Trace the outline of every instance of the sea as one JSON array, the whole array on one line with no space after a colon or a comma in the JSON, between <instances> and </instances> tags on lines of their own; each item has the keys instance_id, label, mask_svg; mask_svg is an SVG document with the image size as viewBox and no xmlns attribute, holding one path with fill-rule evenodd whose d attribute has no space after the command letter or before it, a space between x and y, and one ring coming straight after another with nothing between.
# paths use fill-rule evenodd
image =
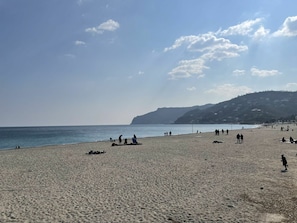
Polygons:
<instances>
[{"instance_id":1,"label":"sea","mask_svg":"<svg viewBox=\"0 0 297 223\"><path fill-rule=\"evenodd\" d=\"M103 141L117 140L120 135L122 135L122 139L131 139L134 134L139 138L165 136L171 132L172 135L176 135L205 132L214 132L216 129L221 130L233 130L247 128L256 128L260 125L223 124L148 124L143 125L137 124L139 125L105 125L83 126L57 126L25 127L0 127L0 150L13 149L18 147L23 148L28 148L55 145L61 145Z\"/></svg>"}]
</instances>

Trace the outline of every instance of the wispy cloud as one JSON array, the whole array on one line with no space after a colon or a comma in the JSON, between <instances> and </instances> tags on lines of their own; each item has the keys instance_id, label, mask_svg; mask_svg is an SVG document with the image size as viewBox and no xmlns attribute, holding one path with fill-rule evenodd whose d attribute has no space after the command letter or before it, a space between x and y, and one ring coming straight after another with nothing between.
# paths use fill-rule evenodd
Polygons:
<instances>
[{"instance_id":1,"label":"wispy cloud","mask_svg":"<svg viewBox=\"0 0 297 223\"><path fill-rule=\"evenodd\" d=\"M205 69L209 69L207 68L209 67L205 66L204 61L198 58L199 59L189 60L184 60L180 61L178 66L171 71L170 70L169 74L171 78L170 79L186 78L196 74L202 74Z\"/></svg>"},{"instance_id":2,"label":"wispy cloud","mask_svg":"<svg viewBox=\"0 0 297 223\"><path fill-rule=\"evenodd\" d=\"M246 71L245 70L241 70L237 69L233 71L233 76L241 76L245 75Z\"/></svg>"},{"instance_id":3,"label":"wispy cloud","mask_svg":"<svg viewBox=\"0 0 297 223\"><path fill-rule=\"evenodd\" d=\"M230 27L224 30L220 30L216 33L219 35L225 36L238 35L248 35L252 33L255 29L255 26L259 24L262 20L262 18L258 18L253 20L248 20L243 22L239 24L234 26L230 26Z\"/></svg>"},{"instance_id":4,"label":"wispy cloud","mask_svg":"<svg viewBox=\"0 0 297 223\"><path fill-rule=\"evenodd\" d=\"M297 83L287 83L285 87L288 91L289 90L297 91Z\"/></svg>"},{"instance_id":5,"label":"wispy cloud","mask_svg":"<svg viewBox=\"0 0 297 223\"><path fill-rule=\"evenodd\" d=\"M260 26L255 32L253 35L253 39L257 40L261 40L270 34L270 30L269 29L265 29L264 26Z\"/></svg>"},{"instance_id":6,"label":"wispy cloud","mask_svg":"<svg viewBox=\"0 0 297 223\"><path fill-rule=\"evenodd\" d=\"M235 97L239 95L246 94L252 92L252 89L246 86L238 86L231 84L224 84L222 85L216 86L215 88L207 90L206 93L210 94L214 94L219 96L223 95L226 98L230 98Z\"/></svg>"},{"instance_id":7,"label":"wispy cloud","mask_svg":"<svg viewBox=\"0 0 297 223\"><path fill-rule=\"evenodd\" d=\"M284 22L282 26L279 30L274 33L273 32L273 36L286 36L288 37L293 36L297 36L297 16L292 16L294 17L287 17Z\"/></svg>"},{"instance_id":8,"label":"wispy cloud","mask_svg":"<svg viewBox=\"0 0 297 223\"><path fill-rule=\"evenodd\" d=\"M272 34L270 30L264 27L263 23L264 19L262 18L257 18L253 20L248 20L236 25L223 30L221 29L216 32L210 32L198 35L181 36L175 40L172 46L164 48L165 53L176 50L179 48L192 55L190 60L181 60L176 67L171 70L168 74L170 75L170 79L187 78L191 77L194 75L201 75L205 69L210 69L209 65L211 61L221 61L228 58L240 57L243 52L248 52L249 48L248 45L244 44L244 38L249 38L249 40L263 40L268 37L285 36L297 36L297 16L286 18L281 28L276 32ZM268 70L261 70L254 67L250 69L251 76L266 77L283 74L279 71L274 69ZM245 75L245 71L241 70L235 70L232 74L235 76ZM229 38L229 36L238 36L235 38Z\"/></svg>"},{"instance_id":9,"label":"wispy cloud","mask_svg":"<svg viewBox=\"0 0 297 223\"><path fill-rule=\"evenodd\" d=\"M187 44L189 47L193 42L194 44L197 40L198 42L199 36L192 35L190 36L183 36L179 38L176 40L175 41L173 45L164 49L164 53L165 52L176 49L177 48L185 44Z\"/></svg>"},{"instance_id":10,"label":"wispy cloud","mask_svg":"<svg viewBox=\"0 0 297 223\"><path fill-rule=\"evenodd\" d=\"M85 45L87 44L83 41L77 40L73 43L78 46L81 45Z\"/></svg>"},{"instance_id":11,"label":"wispy cloud","mask_svg":"<svg viewBox=\"0 0 297 223\"><path fill-rule=\"evenodd\" d=\"M228 39L222 37L218 37L213 33L208 33L195 36L194 35L188 36L183 36L177 39L172 46L165 48L164 53L173 50L185 45L185 50L194 54L199 54L197 58L189 60L184 60L180 61L178 66L168 73L171 77L171 79L184 78L190 77L195 74L197 75L203 73L204 70L210 68L206 64L211 61L215 60L220 61L227 58L231 58L240 56L240 53L248 50L248 47L245 45L240 45L233 43Z\"/></svg>"},{"instance_id":12,"label":"wispy cloud","mask_svg":"<svg viewBox=\"0 0 297 223\"><path fill-rule=\"evenodd\" d=\"M267 77L274 76L282 74L280 71L276 70L261 70L254 67L250 69L251 75L254 76L263 77Z\"/></svg>"},{"instance_id":13,"label":"wispy cloud","mask_svg":"<svg viewBox=\"0 0 297 223\"><path fill-rule=\"evenodd\" d=\"M195 91L196 89L196 87L188 87L187 90L190 91Z\"/></svg>"},{"instance_id":14,"label":"wispy cloud","mask_svg":"<svg viewBox=\"0 0 297 223\"><path fill-rule=\"evenodd\" d=\"M85 31L90 33L97 34L101 34L105 32L106 31L113 31L117 30L120 26L121 25L117 22L111 19L110 19L105 22L101 23L100 25L96 27L92 27L85 29Z\"/></svg>"}]
</instances>

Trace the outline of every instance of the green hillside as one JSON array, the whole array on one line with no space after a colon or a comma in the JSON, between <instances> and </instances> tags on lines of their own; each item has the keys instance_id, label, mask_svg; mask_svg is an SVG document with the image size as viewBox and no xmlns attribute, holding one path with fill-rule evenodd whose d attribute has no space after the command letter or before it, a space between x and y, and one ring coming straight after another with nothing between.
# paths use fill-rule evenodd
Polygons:
<instances>
[{"instance_id":1,"label":"green hillside","mask_svg":"<svg viewBox=\"0 0 297 223\"><path fill-rule=\"evenodd\" d=\"M266 91L264 92L252 93L234 98L228 101L224 101L204 110L196 109L189 111L175 121L175 124L185 124L196 123L206 124L217 123L215 124L224 123L236 123L249 124L273 122L280 120L295 120L295 116L297 115L297 92L271 91Z\"/></svg>"}]
</instances>

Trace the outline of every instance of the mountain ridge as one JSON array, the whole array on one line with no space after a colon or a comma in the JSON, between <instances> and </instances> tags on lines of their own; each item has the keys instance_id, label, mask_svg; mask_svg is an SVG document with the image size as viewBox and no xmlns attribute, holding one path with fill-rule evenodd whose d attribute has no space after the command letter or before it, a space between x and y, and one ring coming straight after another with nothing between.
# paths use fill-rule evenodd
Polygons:
<instances>
[{"instance_id":1,"label":"mountain ridge","mask_svg":"<svg viewBox=\"0 0 297 223\"><path fill-rule=\"evenodd\" d=\"M213 105L211 104L207 104L205 105L200 106L184 107L165 107L159 108L155 111L150 112L143 115L138 116L134 117L131 123L131 125L136 124L174 124L175 121L184 114L189 111L197 109L202 109L202 110L211 106Z\"/></svg>"},{"instance_id":2,"label":"mountain ridge","mask_svg":"<svg viewBox=\"0 0 297 223\"><path fill-rule=\"evenodd\" d=\"M274 122L280 120L295 120L297 115L297 92L283 91L264 91L260 92L256 92L236 97L232 99L215 104L208 104L199 106L172 108L158 108L157 110L134 118L131 124L208 124L238 123L243 124L254 124Z\"/></svg>"}]
</instances>

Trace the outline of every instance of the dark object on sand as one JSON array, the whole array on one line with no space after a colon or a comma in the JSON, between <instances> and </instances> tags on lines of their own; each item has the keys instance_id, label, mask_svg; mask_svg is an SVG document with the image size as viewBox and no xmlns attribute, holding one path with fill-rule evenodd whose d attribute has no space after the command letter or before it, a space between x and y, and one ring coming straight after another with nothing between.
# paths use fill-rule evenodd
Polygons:
<instances>
[{"instance_id":1,"label":"dark object on sand","mask_svg":"<svg viewBox=\"0 0 297 223\"><path fill-rule=\"evenodd\" d=\"M122 146L135 145L142 145L142 143L140 143L136 142L138 143L134 143L120 144L112 143L111 147L112 146Z\"/></svg>"},{"instance_id":2,"label":"dark object on sand","mask_svg":"<svg viewBox=\"0 0 297 223\"><path fill-rule=\"evenodd\" d=\"M104 151L94 151L92 150L87 153L89 155L94 155L107 153Z\"/></svg>"},{"instance_id":3,"label":"dark object on sand","mask_svg":"<svg viewBox=\"0 0 297 223\"><path fill-rule=\"evenodd\" d=\"M224 142L220 141L215 140L215 141L212 142L214 143L222 143Z\"/></svg>"}]
</instances>

